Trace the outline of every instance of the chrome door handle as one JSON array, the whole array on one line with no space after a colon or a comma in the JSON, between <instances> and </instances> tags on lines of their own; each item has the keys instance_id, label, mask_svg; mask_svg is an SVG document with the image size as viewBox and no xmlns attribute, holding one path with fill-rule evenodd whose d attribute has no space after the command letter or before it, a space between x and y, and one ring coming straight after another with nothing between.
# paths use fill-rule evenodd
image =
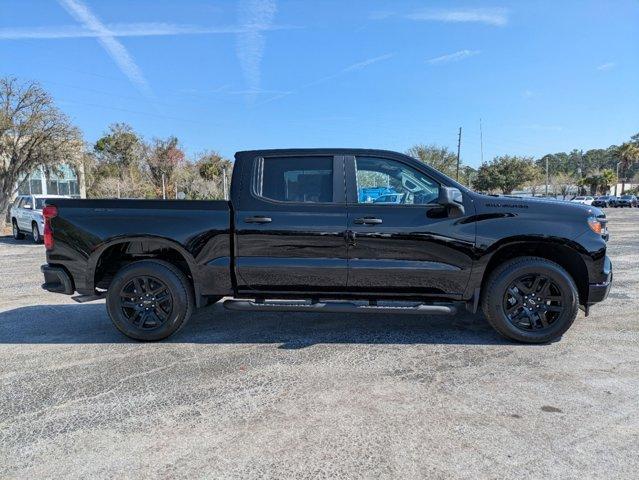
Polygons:
<instances>
[{"instance_id":1,"label":"chrome door handle","mask_svg":"<svg viewBox=\"0 0 639 480\"><path fill-rule=\"evenodd\" d=\"M354 224L360 224L371 225L382 224L382 219L378 218L370 217L365 217L361 218L358 218L354 220Z\"/></svg>"},{"instance_id":2,"label":"chrome door handle","mask_svg":"<svg viewBox=\"0 0 639 480\"><path fill-rule=\"evenodd\" d=\"M245 223L268 223L272 222L272 218L263 216L256 216L252 217L246 217L244 220Z\"/></svg>"}]
</instances>

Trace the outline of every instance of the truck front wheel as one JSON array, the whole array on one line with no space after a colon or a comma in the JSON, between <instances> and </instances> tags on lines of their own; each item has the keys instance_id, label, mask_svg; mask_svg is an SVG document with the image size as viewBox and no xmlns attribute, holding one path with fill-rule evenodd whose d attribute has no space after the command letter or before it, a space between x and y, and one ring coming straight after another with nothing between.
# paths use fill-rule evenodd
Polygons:
<instances>
[{"instance_id":1,"label":"truck front wheel","mask_svg":"<svg viewBox=\"0 0 639 480\"><path fill-rule=\"evenodd\" d=\"M578 310L578 293L574 280L562 267L551 261L537 257L520 257L508 261L496 268L490 275L483 294L482 309L489 323L501 334L510 339L527 343L545 343L560 337L569 329L576 317Z\"/></svg>"},{"instance_id":2,"label":"truck front wheel","mask_svg":"<svg viewBox=\"0 0 639 480\"><path fill-rule=\"evenodd\" d=\"M173 334L186 324L194 309L194 302L191 284L183 272L170 263L157 260L145 260L132 263L123 268L116 274L108 288L106 300L108 314L115 325L122 333L131 338L143 341L155 341L164 339Z\"/></svg>"}]
</instances>

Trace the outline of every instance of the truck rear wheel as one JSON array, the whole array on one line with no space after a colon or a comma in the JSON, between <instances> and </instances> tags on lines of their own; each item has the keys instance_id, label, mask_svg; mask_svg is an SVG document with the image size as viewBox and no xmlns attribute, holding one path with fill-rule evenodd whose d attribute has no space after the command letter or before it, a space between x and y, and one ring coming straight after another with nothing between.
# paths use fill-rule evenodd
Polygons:
<instances>
[{"instance_id":1,"label":"truck rear wheel","mask_svg":"<svg viewBox=\"0 0 639 480\"><path fill-rule=\"evenodd\" d=\"M578 310L578 293L574 280L562 267L555 263L539 257L519 257L506 262L495 269L491 274L486 284L482 302L482 309L489 323L500 333L510 339L527 343L545 343L560 337L569 329L576 317Z\"/></svg>"},{"instance_id":2,"label":"truck rear wheel","mask_svg":"<svg viewBox=\"0 0 639 480\"><path fill-rule=\"evenodd\" d=\"M144 260L129 264L117 273L109 286L106 301L108 314L115 325L122 333L131 338L143 341L157 341L168 337L184 326L192 314L194 307L193 293L190 282L183 272L170 263L157 260Z\"/></svg>"},{"instance_id":3,"label":"truck rear wheel","mask_svg":"<svg viewBox=\"0 0 639 480\"><path fill-rule=\"evenodd\" d=\"M15 240L19 240L24 239L24 235L20 230L17 223L16 219L12 219L12 229L13 237Z\"/></svg>"}]
</instances>

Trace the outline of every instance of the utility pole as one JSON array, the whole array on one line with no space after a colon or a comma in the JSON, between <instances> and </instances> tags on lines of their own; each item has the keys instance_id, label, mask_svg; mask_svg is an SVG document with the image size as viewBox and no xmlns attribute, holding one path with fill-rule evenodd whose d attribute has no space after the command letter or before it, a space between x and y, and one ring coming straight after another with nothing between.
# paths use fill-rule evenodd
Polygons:
<instances>
[{"instance_id":1,"label":"utility pole","mask_svg":"<svg viewBox=\"0 0 639 480\"><path fill-rule=\"evenodd\" d=\"M166 175L162 174L162 195L164 200L166 200L166 191L165 180L165 176Z\"/></svg>"},{"instance_id":2,"label":"utility pole","mask_svg":"<svg viewBox=\"0 0 639 480\"><path fill-rule=\"evenodd\" d=\"M226 167L224 167L223 170L223 191L224 199L227 200L228 200L228 193L227 178Z\"/></svg>"},{"instance_id":3,"label":"utility pole","mask_svg":"<svg viewBox=\"0 0 639 480\"><path fill-rule=\"evenodd\" d=\"M460 159L461 136L462 134L462 127L459 127L458 139L457 160L456 176L456 180L459 181L459 177Z\"/></svg>"},{"instance_id":4,"label":"utility pole","mask_svg":"<svg viewBox=\"0 0 639 480\"><path fill-rule=\"evenodd\" d=\"M483 148L483 134L482 123L482 119L480 118L480 143L481 161L482 165L484 161Z\"/></svg>"},{"instance_id":5,"label":"utility pole","mask_svg":"<svg viewBox=\"0 0 639 480\"><path fill-rule=\"evenodd\" d=\"M545 190L545 194L546 198L548 196L549 178L549 163L548 154L545 159L546 180Z\"/></svg>"}]
</instances>

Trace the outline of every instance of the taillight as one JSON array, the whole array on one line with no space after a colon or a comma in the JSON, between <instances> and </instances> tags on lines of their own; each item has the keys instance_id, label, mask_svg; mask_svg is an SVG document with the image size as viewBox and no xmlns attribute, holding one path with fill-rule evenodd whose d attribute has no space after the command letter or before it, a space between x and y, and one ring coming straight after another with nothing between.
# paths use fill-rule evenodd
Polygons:
<instances>
[{"instance_id":1,"label":"taillight","mask_svg":"<svg viewBox=\"0 0 639 480\"><path fill-rule=\"evenodd\" d=\"M43 208L42 212L44 219L44 233L43 237L45 248L49 250L53 249L54 245L53 231L51 227L51 219L57 216L58 212L57 207L52 205L48 205Z\"/></svg>"}]
</instances>

